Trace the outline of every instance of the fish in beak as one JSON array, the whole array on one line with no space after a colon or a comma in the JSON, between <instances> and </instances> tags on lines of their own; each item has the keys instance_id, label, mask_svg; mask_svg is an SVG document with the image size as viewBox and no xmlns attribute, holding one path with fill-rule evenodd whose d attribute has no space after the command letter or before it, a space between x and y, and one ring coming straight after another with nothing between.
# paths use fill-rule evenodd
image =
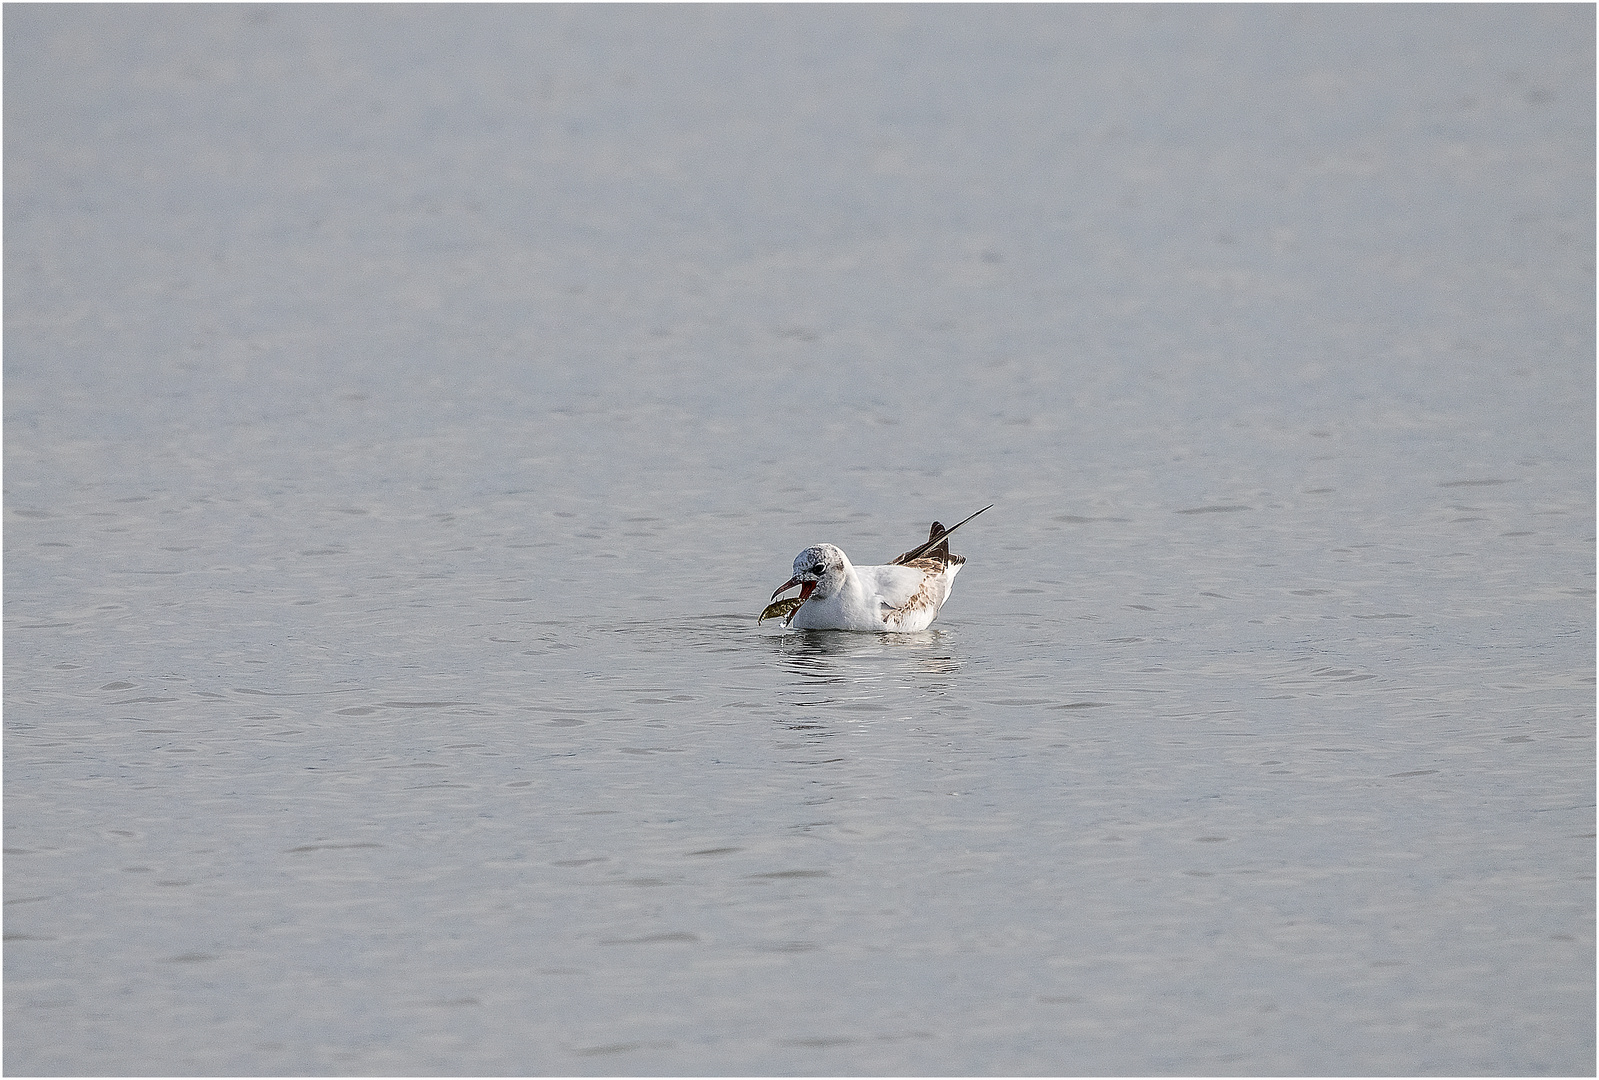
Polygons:
<instances>
[{"instance_id":1,"label":"fish in beak","mask_svg":"<svg viewBox=\"0 0 1599 1080\"><path fill-rule=\"evenodd\" d=\"M817 586L817 580L802 581L797 575L773 592L774 602L766 608L758 619L758 623L770 617L782 618L785 627L792 621L794 614L808 599ZM795 585L801 585L801 591L798 596L776 601L777 596Z\"/></svg>"}]
</instances>

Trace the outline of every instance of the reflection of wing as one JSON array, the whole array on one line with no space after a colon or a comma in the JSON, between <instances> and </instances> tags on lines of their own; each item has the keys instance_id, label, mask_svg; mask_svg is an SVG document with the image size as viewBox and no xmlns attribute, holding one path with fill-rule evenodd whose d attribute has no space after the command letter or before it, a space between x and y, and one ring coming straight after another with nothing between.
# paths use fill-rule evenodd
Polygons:
<instances>
[{"instance_id":1,"label":"reflection of wing","mask_svg":"<svg viewBox=\"0 0 1599 1080\"><path fill-rule=\"evenodd\" d=\"M856 566L855 569L862 583L869 594L876 594L880 602L891 608L901 607L917 594L927 576L923 569L904 565Z\"/></svg>"},{"instance_id":2,"label":"reflection of wing","mask_svg":"<svg viewBox=\"0 0 1599 1080\"><path fill-rule=\"evenodd\" d=\"M943 529L939 523L934 522L927 542L902 554L893 560L893 565L901 565L926 556L936 557L942 561L948 561L956 557L949 555L946 539L951 533L980 514L995 505L991 503L948 529Z\"/></svg>"}]
</instances>

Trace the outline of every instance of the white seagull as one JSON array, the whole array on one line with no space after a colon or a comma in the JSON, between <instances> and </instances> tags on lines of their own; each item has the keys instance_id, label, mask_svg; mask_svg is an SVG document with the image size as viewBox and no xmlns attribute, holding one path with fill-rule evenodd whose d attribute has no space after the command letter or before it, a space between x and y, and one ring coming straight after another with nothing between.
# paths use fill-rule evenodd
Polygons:
<instances>
[{"instance_id":1,"label":"white seagull","mask_svg":"<svg viewBox=\"0 0 1599 1080\"><path fill-rule=\"evenodd\" d=\"M932 623L951 592L953 580L966 558L949 553L948 535L989 508L991 504L948 529L934 521L927 542L898 556L888 565L854 566L840 548L826 543L806 548L793 561L794 576L772 594L774 601L757 620L777 616L797 628L900 633L918 632ZM801 590L798 596L776 601L777 596L798 584Z\"/></svg>"}]
</instances>

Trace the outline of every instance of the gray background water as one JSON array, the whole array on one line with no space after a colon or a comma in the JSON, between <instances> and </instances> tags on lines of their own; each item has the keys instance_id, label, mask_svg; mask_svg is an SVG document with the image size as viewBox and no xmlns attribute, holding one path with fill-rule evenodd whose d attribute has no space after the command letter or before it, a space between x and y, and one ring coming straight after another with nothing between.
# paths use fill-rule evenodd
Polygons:
<instances>
[{"instance_id":1,"label":"gray background water","mask_svg":"<svg viewBox=\"0 0 1599 1080\"><path fill-rule=\"evenodd\" d=\"M5 13L5 1070L10 1073L1590 1073L1594 1070L1594 11L1593 7L7 7ZM991 501L954 546L971 560L934 629L905 639L785 632L753 620L801 547L824 539L875 562Z\"/></svg>"}]
</instances>

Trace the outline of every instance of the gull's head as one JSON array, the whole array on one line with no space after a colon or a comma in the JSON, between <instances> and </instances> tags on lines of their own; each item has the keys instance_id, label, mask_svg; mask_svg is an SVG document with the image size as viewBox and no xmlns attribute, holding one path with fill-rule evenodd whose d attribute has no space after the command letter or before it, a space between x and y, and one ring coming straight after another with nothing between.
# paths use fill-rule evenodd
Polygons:
<instances>
[{"instance_id":1,"label":"gull's head","mask_svg":"<svg viewBox=\"0 0 1599 1080\"><path fill-rule=\"evenodd\" d=\"M848 562L842 550L831 544L821 544L806 549L797 555L793 564L794 576L777 589L773 595L774 599L784 591L797 585L802 589L799 596L802 601L810 599L813 594L823 599L831 595L842 583Z\"/></svg>"}]
</instances>

